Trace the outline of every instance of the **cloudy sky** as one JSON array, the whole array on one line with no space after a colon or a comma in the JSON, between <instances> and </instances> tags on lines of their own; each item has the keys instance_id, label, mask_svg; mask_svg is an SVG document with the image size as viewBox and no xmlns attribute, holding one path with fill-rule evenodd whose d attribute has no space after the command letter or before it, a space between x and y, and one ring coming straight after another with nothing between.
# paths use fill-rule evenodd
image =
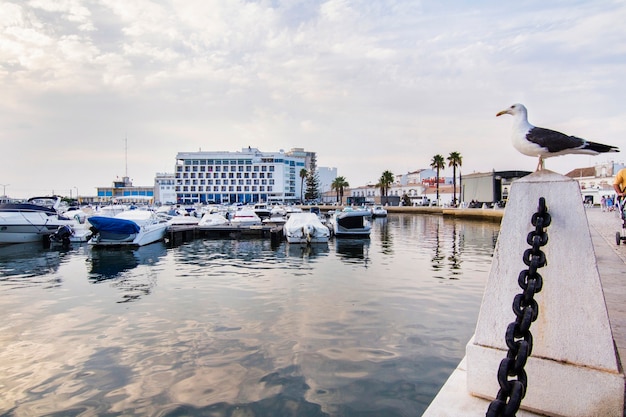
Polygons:
<instances>
[{"instance_id":1,"label":"cloudy sky","mask_svg":"<svg viewBox=\"0 0 626 417\"><path fill-rule=\"evenodd\" d=\"M510 143L511 116L495 117L497 112L518 101L528 106L529 122L626 149L626 1L530 1L308 0L0 0L0 137L2 149L0 184L9 196L24 197L46 193L94 195L97 186L110 186L115 177L128 175L136 185L152 185L155 172L173 172L178 151L237 151L249 146L268 152L300 147L317 152L319 166L334 167L353 186L375 183L385 169L397 174L428 167L434 154L461 153L464 173L511 169L534 170L537 160L517 153ZM547 168L561 173L608 160L625 161L626 153L610 157L568 156L547 160Z\"/></svg>"}]
</instances>

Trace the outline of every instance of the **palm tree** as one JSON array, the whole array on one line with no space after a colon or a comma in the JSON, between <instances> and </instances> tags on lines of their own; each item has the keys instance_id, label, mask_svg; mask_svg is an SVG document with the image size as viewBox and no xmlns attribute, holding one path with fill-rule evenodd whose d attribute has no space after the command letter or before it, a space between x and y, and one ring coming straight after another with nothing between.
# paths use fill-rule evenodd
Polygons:
<instances>
[{"instance_id":1,"label":"palm tree","mask_svg":"<svg viewBox=\"0 0 626 417\"><path fill-rule=\"evenodd\" d=\"M302 168L299 173L299 175L301 179L301 196L300 203L303 204L303 185L304 181L308 174L307 170L304 168Z\"/></svg>"},{"instance_id":2,"label":"palm tree","mask_svg":"<svg viewBox=\"0 0 626 417\"><path fill-rule=\"evenodd\" d=\"M390 185L394 182L395 178L394 179L394 174L388 170L387 170L382 173L378 184L381 190L381 196L383 197L387 196ZM381 198L381 202L382 204L382 200Z\"/></svg>"},{"instance_id":3,"label":"palm tree","mask_svg":"<svg viewBox=\"0 0 626 417\"><path fill-rule=\"evenodd\" d=\"M439 154L438 154L434 156L431 162L431 168L436 169L436 195L437 205L439 202L439 188L440 170L446 169L445 168L445 161L443 156Z\"/></svg>"},{"instance_id":4,"label":"palm tree","mask_svg":"<svg viewBox=\"0 0 626 417\"><path fill-rule=\"evenodd\" d=\"M449 162L448 166L451 166L453 169L453 203L456 207L456 167L462 167L462 156L457 152L451 152L447 159Z\"/></svg>"},{"instance_id":5,"label":"palm tree","mask_svg":"<svg viewBox=\"0 0 626 417\"><path fill-rule=\"evenodd\" d=\"M343 204L342 201L344 192L344 188L345 188L349 187L349 183L347 182L343 176L340 176L335 178L331 184L331 188L332 190L336 190L337 194L337 200L341 206Z\"/></svg>"}]
</instances>

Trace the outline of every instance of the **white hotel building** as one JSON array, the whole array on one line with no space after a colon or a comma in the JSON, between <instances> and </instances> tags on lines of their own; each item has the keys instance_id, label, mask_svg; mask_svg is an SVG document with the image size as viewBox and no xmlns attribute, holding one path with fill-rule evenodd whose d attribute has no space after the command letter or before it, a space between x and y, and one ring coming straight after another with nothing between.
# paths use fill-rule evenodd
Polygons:
<instances>
[{"instance_id":1,"label":"white hotel building","mask_svg":"<svg viewBox=\"0 0 626 417\"><path fill-rule=\"evenodd\" d=\"M306 158L297 152L262 152L255 148L248 147L239 152L218 151L214 152L181 152L177 154L175 170L175 187L177 202L181 204L204 203L219 203L292 202L300 199L300 170L306 167Z\"/></svg>"}]
</instances>

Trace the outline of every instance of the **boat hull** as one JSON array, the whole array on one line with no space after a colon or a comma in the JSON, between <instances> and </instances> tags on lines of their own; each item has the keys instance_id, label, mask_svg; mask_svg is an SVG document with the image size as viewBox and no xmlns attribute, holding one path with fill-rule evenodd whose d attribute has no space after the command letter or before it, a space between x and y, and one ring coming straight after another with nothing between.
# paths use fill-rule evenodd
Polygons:
<instances>
[{"instance_id":1,"label":"boat hull","mask_svg":"<svg viewBox=\"0 0 626 417\"><path fill-rule=\"evenodd\" d=\"M288 243L304 244L327 243L330 237L330 231L327 226L323 225L319 219L318 216L313 213L293 213L284 225L283 230L286 239Z\"/></svg>"},{"instance_id":2,"label":"boat hull","mask_svg":"<svg viewBox=\"0 0 626 417\"><path fill-rule=\"evenodd\" d=\"M334 215L331 221L334 235L338 237L353 237L360 238L369 237L371 232L371 225L368 219L370 215L370 213L366 211L349 211L347 212L341 212Z\"/></svg>"},{"instance_id":3,"label":"boat hull","mask_svg":"<svg viewBox=\"0 0 626 417\"><path fill-rule=\"evenodd\" d=\"M168 223L152 217L150 213L134 212L131 211L118 214L115 218L111 218L98 216L89 218L89 221L97 231L88 243L94 246L143 246L164 239L169 225Z\"/></svg>"},{"instance_id":4,"label":"boat hull","mask_svg":"<svg viewBox=\"0 0 626 417\"><path fill-rule=\"evenodd\" d=\"M35 212L33 213L23 213L16 212L12 213L0 213L0 244L10 244L36 242L42 241L46 237L56 232L60 226L68 225L73 226L76 222L69 220L62 220L57 217Z\"/></svg>"}]
</instances>

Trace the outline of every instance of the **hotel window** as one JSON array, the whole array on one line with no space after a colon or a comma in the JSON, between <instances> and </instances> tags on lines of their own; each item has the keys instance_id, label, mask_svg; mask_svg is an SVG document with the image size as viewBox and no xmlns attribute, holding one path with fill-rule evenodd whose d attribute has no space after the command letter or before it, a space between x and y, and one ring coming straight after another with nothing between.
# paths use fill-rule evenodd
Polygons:
<instances>
[{"instance_id":1,"label":"hotel window","mask_svg":"<svg viewBox=\"0 0 626 417\"><path fill-rule=\"evenodd\" d=\"M267 166L263 165L261 168L261 169L263 172L267 172Z\"/></svg>"},{"instance_id":2,"label":"hotel window","mask_svg":"<svg viewBox=\"0 0 626 417\"><path fill-rule=\"evenodd\" d=\"M221 167L220 166L216 166L215 169L216 172L220 172L221 171Z\"/></svg>"},{"instance_id":3,"label":"hotel window","mask_svg":"<svg viewBox=\"0 0 626 417\"><path fill-rule=\"evenodd\" d=\"M246 168L246 172L250 172L251 170L251 166L247 165Z\"/></svg>"},{"instance_id":4,"label":"hotel window","mask_svg":"<svg viewBox=\"0 0 626 417\"><path fill-rule=\"evenodd\" d=\"M265 191L265 187L264 186L260 186L260 190L258 191L264 192Z\"/></svg>"},{"instance_id":5,"label":"hotel window","mask_svg":"<svg viewBox=\"0 0 626 417\"><path fill-rule=\"evenodd\" d=\"M272 172L274 172L275 167L273 165L269 167L269 171Z\"/></svg>"}]
</instances>

